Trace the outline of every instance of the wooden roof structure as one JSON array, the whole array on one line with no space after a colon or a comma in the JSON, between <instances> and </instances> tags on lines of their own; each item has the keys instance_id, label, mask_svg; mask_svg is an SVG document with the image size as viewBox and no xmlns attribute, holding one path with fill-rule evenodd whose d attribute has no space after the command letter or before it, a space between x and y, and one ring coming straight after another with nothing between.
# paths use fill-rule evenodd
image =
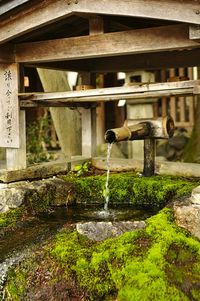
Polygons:
<instances>
[{"instance_id":1,"label":"wooden roof structure","mask_svg":"<svg viewBox=\"0 0 200 301\"><path fill-rule=\"evenodd\" d=\"M24 66L30 66L81 72L106 72L131 71L135 69L147 69L196 66L200 66L200 0L194 0L58 0L0 0L0 75L1 97L7 105L3 110L3 116L0 125L4 134L0 141L0 146L9 148L21 148L19 128L20 118L13 118L14 112L20 116L21 112L20 107L43 105L50 105L55 106L59 103L65 106L95 101L100 97L102 101L117 99L122 96L139 97L139 94L146 97L155 97L155 93L168 95L189 94L199 94L199 81L194 81L175 83L165 83L155 86L151 85L138 89L123 87L113 90L100 89L95 91L66 92L65 94L29 95L22 93L22 78L17 71L22 70ZM7 128L12 121L12 131ZM17 160L15 154L12 160Z\"/></svg>"},{"instance_id":2,"label":"wooden roof structure","mask_svg":"<svg viewBox=\"0 0 200 301\"><path fill-rule=\"evenodd\" d=\"M199 44L200 24L200 3L196 0L153 0L145 1L127 0L123 1L115 0L100 1L96 0L72 0L24 1L20 0L10 1L0 0L0 45L5 45L0 47L0 62L7 61L36 65L80 71L106 71L113 70L126 71L141 68L171 67L178 66L197 66L200 52ZM16 6L11 11L8 4ZM104 33L98 36L99 32Z\"/></svg>"}]
</instances>

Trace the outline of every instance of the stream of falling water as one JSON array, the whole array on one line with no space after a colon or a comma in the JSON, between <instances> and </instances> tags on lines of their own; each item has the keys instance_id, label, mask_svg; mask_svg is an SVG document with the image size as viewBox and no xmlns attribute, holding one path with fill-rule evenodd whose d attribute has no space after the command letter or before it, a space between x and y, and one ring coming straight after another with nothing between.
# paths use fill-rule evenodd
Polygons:
<instances>
[{"instance_id":1,"label":"stream of falling water","mask_svg":"<svg viewBox=\"0 0 200 301\"><path fill-rule=\"evenodd\" d=\"M106 180L105 191L104 195L105 199L104 210L106 211L108 210L109 198L109 185L108 187L109 182L110 166L110 159L111 151L113 143L108 143L107 146L107 154L106 163L107 173Z\"/></svg>"}]
</instances>

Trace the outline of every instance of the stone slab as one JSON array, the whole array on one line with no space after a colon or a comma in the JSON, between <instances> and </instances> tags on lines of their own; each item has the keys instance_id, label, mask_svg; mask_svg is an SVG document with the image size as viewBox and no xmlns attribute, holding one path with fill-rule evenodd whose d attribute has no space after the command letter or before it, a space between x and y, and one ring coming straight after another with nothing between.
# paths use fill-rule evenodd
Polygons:
<instances>
[{"instance_id":1,"label":"stone slab","mask_svg":"<svg viewBox=\"0 0 200 301\"><path fill-rule=\"evenodd\" d=\"M108 238L119 236L125 232L141 229L145 228L146 225L144 221L121 221L119 222L93 222L77 223L76 226L76 230L81 234L87 236L90 240L97 241L102 241Z\"/></svg>"},{"instance_id":2,"label":"stone slab","mask_svg":"<svg viewBox=\"0 0 200 301\"><path fill-rule=\"evenodd\" d=\"M161 159L156 158L155 169L156 174L167 175L181 176L188 177L196 177L200 178L200 164L194 163L172 162L160 160ZM110 171L118 172L129 171L135 171L142 172L143 170L143 160L129 159L125 159L111 158L110 161ZM106 158L99 157L96 157L92 158L92 165L98 169L102 170L106 170Z\"/></svg>"}]
</instances>

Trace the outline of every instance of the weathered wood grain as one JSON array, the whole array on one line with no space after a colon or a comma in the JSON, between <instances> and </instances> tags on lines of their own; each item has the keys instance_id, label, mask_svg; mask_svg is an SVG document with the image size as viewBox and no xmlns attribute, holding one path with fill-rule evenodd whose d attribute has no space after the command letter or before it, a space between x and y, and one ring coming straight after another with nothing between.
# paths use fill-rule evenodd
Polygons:
<instances>
[{"instance_id":1,"label":"weathered wood grain","mask_svg":"<svg viewBox=\"0 0 200 301\"><path fill-rule=\"evenodd\" d=\"M81 59L122 55L157 52L159 51L178 50L197 48L200 46L198 42L189 39L188 32L188 25L169 25L171 26L166 26L142 29L132 30L121 32L108 33L78 37L60 39L36 42L32 43L24 43L16 45L16 54L15 56L16 62L31 63L39 63L60 61L64 60Z\"/></svg>"},{"instance_id":2,"label":"weathered wood grain","mask_svg":"<svg viewBox=\"0 0 200 301\"><path fill-rule=\"evenodd\" d=\"M194 24L196 25L190 25L189 30L189 36L191 40L195 40L199 42L200 40L200 25Z\"/></svg>"},{"instance_id":3,"label":"weathered wood grain","mask_svg":"<svg viewBox=\"0 0 200 301\"><path fill-rule=\"evenodd\" d=\"M0 43L3 43L14 38L39 28L67 17L74 13L97 14L113 15L122 16L137 17L159 19L182 22L194 24L200 24L199 4L198 1L192 0L186 0L182 1L178 0L149 0L151 1L143 0L126 0L122 1L116 0L103 1L95 0L81 0L77 1L55 0L45 0L32 3L31 7L25 8L21 11L0 22L0 26L1 30L0 35Z\"/></svg>"},{"instance_id":4,"label":"weathered wood grain","mask_svg":"<svg viewBox=\"0 0 200 301\"><path fill-rule=\"evenodd\" d=\"M0 110L1 114L0 115L0 147L19 148L19 106L17 92L18 94L18 65L14 63L15 64L0 64Z\"/></svg>"},{"instance_id":5,"label":"weathered wood grain","mask_svg":"<svg viewBox=\"0 0 200 301\"><path fill-rule=\"evenodd\" d=\"M3 63L13 63L15 61L14 54L14 49L13 45L5 44L6 45L1 45L0 48L0 64Z\"/></svg>"},{"instance_id":6,"label":"weathered wood grain","mask_svg":"<svg viewBox=\"0 0 200 301\"><path fill-rule=\"evenodd\" d=\"M139 102L142 102L142 99L146 98L150 98L166 96L177 95L191 95L194 93L200 93L200 90L196 88L198 88L200 84L199 80L172 82L144 84L128 86L109 88L92 89L88 90L74 91L61 92L43 93L19 93L20 103L20 107L43 106L81 106L81 104L91 104L97 102L116 101L120 99L134 99Z\"/></svg>"}]
</instances>

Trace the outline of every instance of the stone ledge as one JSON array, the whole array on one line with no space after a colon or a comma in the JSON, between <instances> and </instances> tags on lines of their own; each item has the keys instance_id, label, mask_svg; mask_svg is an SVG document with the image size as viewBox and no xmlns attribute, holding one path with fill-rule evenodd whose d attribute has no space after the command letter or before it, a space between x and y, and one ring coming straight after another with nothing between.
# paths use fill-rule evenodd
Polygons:
<instances>
[{"instance_id":1,"label":"stone ledge","mask_svg":"<svg viewBox=\"0 0 200 301\"><path fill-rule=\"evenodd\" d=\"M160 160L159 158L156 158L155 171L157 174L162 175L183 176L181 177L196 177L200 178L200 164L194 163L173 162ZM112 158L110 160L110 171L116 172L131 171L137 171L142 172L143 170L143 160L132 159ZM106 158L100 157L96 157L92 158L92 165L98 169L102 170L106 170Z\"/></svg>"},{"instance_id":2,"label":"stone ledge","mask_svg":"<svg viewBox=\"0 0 200 301\"><path fill-rule=\"evenodd\" d=\"M51 178L31 182L25 181L18 182L14 183L4 184L0 183L0 212L5 212L10 209L16 208L22 205L22 204L26 206L32 210L35 211L45 210L47 206L55 206L66 205L70 198L71 184L70 184L63 180L55 177Z\"/></svg>"}]
</instances>

